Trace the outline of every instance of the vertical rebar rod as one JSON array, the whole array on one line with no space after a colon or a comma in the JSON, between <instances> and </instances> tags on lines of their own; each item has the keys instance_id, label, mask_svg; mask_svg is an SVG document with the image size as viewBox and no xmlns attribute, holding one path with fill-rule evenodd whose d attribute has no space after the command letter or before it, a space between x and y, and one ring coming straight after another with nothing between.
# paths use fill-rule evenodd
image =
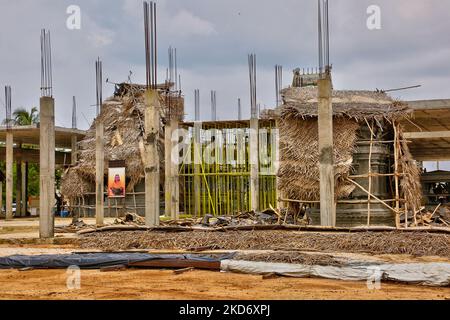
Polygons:
<instances>
[{"instance_id":1,"label":"vertical rebar rod","mask_svg":"<svg viewBox=\"0 0 450 320\"><path fill-rule=\"evenodd\" d=\"M217 121L217 113L216 96L216 91L211 91L211 120L213 121Z\"/></svg>"},{"instance_id":2,"label":"vertical rebar rod","mask_svg":"<svg viewBox=\"0 0 450 320\"><path fill-rule=\"evenodd\" d=\"M156 3L144 1L143 5L144 13L144 20L145 42L146 71L146 82L148 88L157 89L157 14Z\"/></svg>"},{"instance_id":3,"label":"vertical rebar rod","mask_svg":"<svg viewBox=\"0 0 450 320\"><path fill-rule=\"evenodd\" d=\"M319 55L319 70L320 74L326 72L330 72L331 67L330 64L329 41L329 6L328 0L318 0L318 33Z\"/></svg>"},{"instance_id":4,"label":"vertical rebar rod","mask_svg":"<svg viewBox=\"0 0 450 320\"><path fill-rule=\"evenodd\" d=\"M242 99L238 98L238 119L239 121L242 120L242 111L241 100Z\"/></svg>"},{"instance_id":5,"label":"vertical rebar rod","mask_svg":"<svg viewBox=\"0 0 450 320\"><path fill-rule=\"evenodd\" d=\"M200 121L200 93L199 89L196 89L195 92L195 121Z\"/></svg>"},{"instance_id":6,"label":"vertical rebar rod","mask_svg":"<svg viewBox=\"0 0 450 320\"><path fill-rule=\"evenodd\" d=\"M96 73L96 115L99 116L101 112L102 103L103 103L102 91L103 83L102 66L102 62L99 57L95 63Z\"/></svg>"},{"instance_id":7,"label":"vertical rebar rod","mask_svg":"<svg viewBox=\"0 0 450 320\"><path fill-rule=\"evenodd\" d=\"M248 56L249 66L250 90L251 110L251 114L252 118L258 118L257 100L257 96L256 89L257 91L256 81L257 77L256 70L256 56L255 54L251 54Z\"/></svg>"},{"instance_id":8,"label":"vertical rebar rod","mask_svg":"<svg viewBox=\"0 0 450 320\"><path fill-rule=\"evenodd\" d=\"M280 92L282 89L282 66L278 65L276 65L275 68L275 81L276 99L276 107L280 106L282 104L281 100L281 96Z\"/></svg>"},{"instance_id":9,"label":"vertical rebar rod","mask_svg":"<svg viewBox=\"0 0 450 320\"><path fill-rule=\"evenodd\" d=\"M174 55L175 71L175 90L177 91L179 90L178 83L178 74L177 57L177 50L175 47L174 51Z\"/></svg>"},{"instance_id":10,"label":"vertical rebar rod","mask_svg":"<svg viewBox=\"0 0 450 320\"><path fill-rule=\"evenodd\" d=\"M77 97L73 96L73 100L72 113L72 129L76 129L77 127L77 113L76 98Z\"/></svg>"},{"instance_id":11,"label":"vertical rebar rod","mask_svg":"<svg viewBox=\"0 0 450 320\"><path fill-rule=\"evenodd\" d=\"M40 43L41 41L41 97L52 97L52 63L51 42L50 31L43 29L41 31Z\"/></svg>"},{"instance_id":12,"label":"vertical rebar rod","mask_svg":"<svg viewBox=\"0 0 450 320\"><path fill-rule=\"evenodd\" d=\"M7 129L10 129L12 124L12 118L11 120L12 114L11 115L12 106L11 108L12 103L12 99L11 98L12 94L11 93L11 87L9 86L5 86L5 99L6 117L6 123Z\"/></svg>"},{"instance_id":13,"label":"vertical rebar rod","mask_svg":"<svg viewBox=\"0 0 450 320\"><path fill-rule=\"evenodd\" d=\"M157 3L153 2L153 15L154 13L153 21L153 25L154 41L153 45L154 51L154 89L157 89L157 65L158 61L157 56L157 11L156 4Z\"/></svg>"}]
</instances>

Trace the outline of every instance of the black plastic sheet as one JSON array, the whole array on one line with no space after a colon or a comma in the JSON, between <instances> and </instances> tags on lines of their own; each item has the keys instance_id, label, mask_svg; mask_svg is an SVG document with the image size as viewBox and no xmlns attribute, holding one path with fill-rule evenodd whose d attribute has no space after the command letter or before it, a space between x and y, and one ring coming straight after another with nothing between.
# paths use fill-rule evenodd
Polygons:
<instances>
[{"instance_id":1,"label":"black plastic sheet","mask_svg":"<svg viewBox=\"0 0 450 320\"><path fill-rule=\"evenodd\" d=\"M85 253L80 254L50 255L39 255L33 256L17 255L6 257L0 257L0 269L17 269L24 268L47 269L58 269L67 268L73 266L77 266L82 269L96 269L120 265L129 265L130 263L141 262L159 259L176 259L202 261L215 262L230 259L236 254L233 253L216 255L218 254L158 254L136 253Z\"/></svg>"}]
</instances>

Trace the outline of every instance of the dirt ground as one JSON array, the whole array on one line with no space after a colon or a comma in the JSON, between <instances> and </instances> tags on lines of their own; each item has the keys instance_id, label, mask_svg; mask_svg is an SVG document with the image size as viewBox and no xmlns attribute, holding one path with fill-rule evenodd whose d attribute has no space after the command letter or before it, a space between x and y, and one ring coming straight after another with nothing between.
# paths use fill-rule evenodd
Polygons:
<instances>
[{"instance_id":1,"label":"dirt ground","mask_svg":"<svg viewBox=\"0 0 450 320\"><path fill-rule=\"evenodd\" d=\"M104 273L97 270L82 270L81 275L81 285L80 290L68 290L66 286L67 275L65 270L36 270L32 271L0 270L0 299L17 299L50 300L69 299L73 300L98 299L102 300L117 299L174 300L228 300L232 299L241 300L304 300L326 300L331 299L362 300L387 299L450 300L450 288L434 288L395 284L382 284L381 290L369 290L364 282L349 282L319 279L306 279L280 278L265 280L260 276L255 276L205 271L193 271L176 276L172 271L150 270L128 270Z\"/></svg>"},{"instance_id":2,"label":"dirt ground","mask_svg":"<svg viewBox=\"0 0 450 320\"><path fill-rule=\"evenodd\" d=\"M103 272L96 270L81 270L81 288L77 290L69 290L66 284L68 275L65 270L33 270L29 271L7 270L0 270L0 299L44 300L81 299L96 299L107 300L111 299L194 300L207 299L228 300L245 300L249 299L264 300L268 299L293 300L311 299L316 300L338 299L363 300L388 299L397 300L401 299L434 300L450 299L450 288L437 288L390 283L382 283L380 290L369 290L365 282L351 282L323 279L278 278L265 280L260 276L245 275L230 273L202 271L193 271L178 275L169 270L144 270L130 269L125 271ZM37 236L37 221L23 219L10 222L0 221L0 256L7 256L17 254L33 255L38 254L60 254L73 252L92 251L92 248L81 249L77 241L69 241L63 245L47 244L34 240ZM446 262L450 261L448 257L418 256L392 254L376 255L364 253L335 253L337 257L341 256L354 259L371 259L396 262ZM58 234L57 240L75 240L72 235ZM63 220L58 219L56 225L71 223L67 219ZM162 249L153 251L160 253Z\"/></svg>"}]
</instances>

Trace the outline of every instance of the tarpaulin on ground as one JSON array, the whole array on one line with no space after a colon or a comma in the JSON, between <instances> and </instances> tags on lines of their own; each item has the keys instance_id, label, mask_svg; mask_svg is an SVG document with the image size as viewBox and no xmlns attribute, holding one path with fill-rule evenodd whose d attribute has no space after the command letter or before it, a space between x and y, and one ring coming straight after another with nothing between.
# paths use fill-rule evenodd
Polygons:
<instances>
[{"instance_id":1,"label":"tarpaulin on ground","mask_svg":"<svg viewBox=\"0 0 450 320\"><path fill-rule=\"evenodd\" d=\"M381 281L391 281L424 285L431 286L450 286L450 263L414 263L392 264L374 264L368 263L365 265L360 264L356 265L336 266L305 265L297 264L256 262L231 260L223 260L221 263L221 270L226 271L253 274L268 274L273 273L284 276L295 277L316 277L330 279L353 281L376 281L377 277Z\"/></svg>"},{"instance_id":2,"label":"tarpaulin on ground","mask_svg":"<svg viewBox=\"0 0 450 320\"><path fill-rule=\"evenodd\" d=\"M49 255L40 255L32 256L18 255L6 257L0 257L0 269L23 268L37 268L52 269L67 268L71 266L77 266L83 269L96 269L106 267L121 265L128 265L132 263L156 260L173 259L201 261L215 262L227 259L231 259L234 255L234 253L218 255L219 254L158 254L136 253L85 253L81 254Z\"/></svg>"}]
</instances>

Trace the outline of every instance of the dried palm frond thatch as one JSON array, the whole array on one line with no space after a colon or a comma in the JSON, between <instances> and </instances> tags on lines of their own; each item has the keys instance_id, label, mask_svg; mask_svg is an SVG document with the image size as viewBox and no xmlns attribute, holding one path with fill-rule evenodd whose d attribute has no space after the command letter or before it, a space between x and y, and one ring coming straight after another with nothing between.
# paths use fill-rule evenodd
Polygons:
<instances>
[{"instance_id":1,"label":"dried palm frond thatch","mask_svg":"<svg viewBox=\"0 0 450 320\"><path fill-rule=\"evenodd\" d=\"M62 192L65 197L73 199L82 195L81 188L74 186L79 183L93 186L95 181L95 158L96 154L95 145L96 121L102 121L104 126L105 161L120 160L126 161L127 189L131 192L136 184L143 178L144 172L143 156L144 146L144 121L145 105L144 100L145 86L130 84L121 84L116 89L115 96L105 101L102 106L101 112L87 133L86 137L79 143L79 159L77 165L69 170L62 179ZM160 101L161 125L159 149L160 159L164 159L164 123L172 116L181 120L184 116L184 99L180 94L169 93L168 88L161 88L159 92ZM162 160L161 165L161 172L164 172L164 164Z\"/></svg>"},{"instance_id":2,"label":"dried palm frond thatch","mask_svg":"<svg viewBox=\"0 0 450 320\"><path fill-rule=\"evenodd\" d=\"M320 197L319 164L318 131L318 94L317 87L308 87L304 88L289 88L282 91L284 103L279 111L280 148L280 155L279 186L283 196L293 200L318 201ZM332 98L333 103L334 125L333 129L334 139L335 187L337 198L346 198L353 192L354 186L349 184L346 179L352 170L353 158L360 128L366 125L368 120L373 120L381 129L387 129L385 123L395 125L399 120L409 116L412 112L405 103L393 100L386 94L381 92L359 91L333 91ZM402 154L400 161L401 170L406 172L401 182L407 202L410 206L418 208L421 199L419 170L409 151L407 143L403 142L400 147Z\"/></svg>"}]
</instances>

